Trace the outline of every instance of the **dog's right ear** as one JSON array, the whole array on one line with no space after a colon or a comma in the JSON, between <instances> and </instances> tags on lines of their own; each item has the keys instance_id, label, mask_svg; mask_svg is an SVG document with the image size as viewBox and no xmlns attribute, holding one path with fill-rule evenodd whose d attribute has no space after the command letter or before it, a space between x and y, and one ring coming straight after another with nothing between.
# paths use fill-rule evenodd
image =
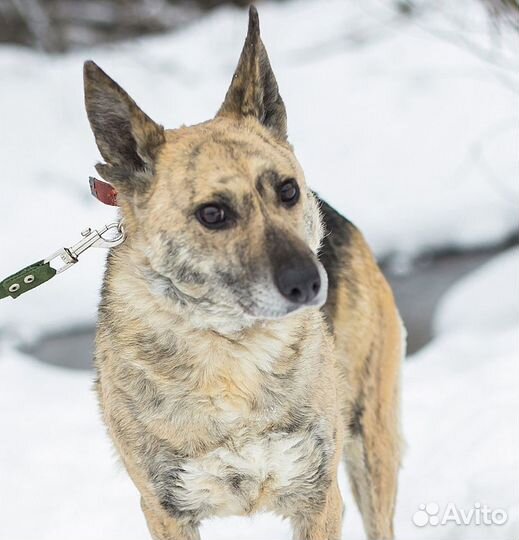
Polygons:
<instances>
[{"instance_id":1,"label":"dog's right ear","mask_svg":"<svg viewBox=\"0 0 519 540\"><path fill-rule=\"evenodd\" d=\"M260 36L259 16L255 7L251 5L249 9L249 19L248 32L242 52L230 86L217 116L229 116L237 118L246 117L254 117L276 137L283 141L287 140L287 118L285 106L280 94L276 80L265 48Z\"/></svg>"},{"instance_id":2,"label":"dog's right ear","mask_svg":"<svg viewBox=\"0 0 519 540\"><path fill-rule=\"evenodd\" d=\"M106 163L97 165L96 168L102 177L124 191L132 190L145 191L152 179L155 159L158 151L164 140L164 129L145 114L122 88L91 60L84 63L84 84L86 112L99 150Z\"/></svg>"}]
</instances>

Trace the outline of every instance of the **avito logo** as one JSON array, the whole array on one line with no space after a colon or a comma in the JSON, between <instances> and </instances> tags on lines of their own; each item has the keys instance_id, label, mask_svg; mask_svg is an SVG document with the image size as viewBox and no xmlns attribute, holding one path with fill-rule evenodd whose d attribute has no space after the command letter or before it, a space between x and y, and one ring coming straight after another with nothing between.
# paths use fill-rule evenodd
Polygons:
<instances>
[{"instance_id":1,"label":"avito logo","mask_svg":"<svg viewBox=\"0 0 519 540\"><path fill-rule=\"evenodd\" d=\"M479 526L502 525L506 523L508 519L507 511L500 509L493 509L487 505L482 505L478 502L474 504L472 508L468 509L459 508L453 503L448 503L442 512L439 504L433 502L425 504L420 504L418 509L414 514L412 518L413 523L418 527L433 526L443 526L449 524L455 524L459 526L463 526L474 525Z\"/></svg>"}]
</instances>

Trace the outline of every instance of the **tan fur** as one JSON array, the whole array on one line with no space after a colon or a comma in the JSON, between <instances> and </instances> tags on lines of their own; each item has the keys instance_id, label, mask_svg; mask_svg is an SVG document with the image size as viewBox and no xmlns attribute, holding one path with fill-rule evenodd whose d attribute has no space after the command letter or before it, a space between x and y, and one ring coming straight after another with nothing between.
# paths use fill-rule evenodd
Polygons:
<instances>
[{"instance_id":1,"label":"tan fur","mask_svg":"<svg viewBox=\"0 0 519 540\"><path fill-rule=\"evenodd\" d=\"M353 435L347 439L345 447L345 458L354 495L362 514L368 538L393 538L392 520L394 512L401 445L399 423L400 363L405 354L403 329L390 288L379 270L361 236L357 233L354 243L349 281L356 275L359 280L359 290L355 298L355 309L351 309L352 302L346 279L339 293L338 309L334 319L336 348L339 359L338 368L342 380L347 380L350 391L343 414L346 422L351 422L361 399L362 403L362 433Z\"/></svg>"},{"instance_id":2,"label":"tan fur","mask_svg":"<svg viewBox=\"0 0 519 540\"><path fill-rule=\"evenodd\" d=\"M359 231L307 188L304 175L286 139L285 110L259 34L257 15L252 9L248 37L231 87L216 119L199 125L166 131L144 114L121 88L92 63L85 65L87 111L105 162L98 169L116 185L128 238L109 258L101 302L96 347L97 389L106 425L131 478L141 493L143 511L154 540L197 540L199 521L214 516L245 515L269 510L292 520L295 540L339 540L343 508L337 482L339 460L346 460L353 491L370 540L393 539L393 521L400 451L398 416L400 361L402 357L402 329L392 294ZM319 267L323 291L328 277L328 299L323 307L320 296L297 309L282 298L272 279L273 265L283 264L293 256ZM207 230L197 220L197 207L222 198L237 211L231 226L221 230ZM278 188L287 179L296 179L301 195L296 205L290 207L280 204Z\"/></svg>"}]
</instances>

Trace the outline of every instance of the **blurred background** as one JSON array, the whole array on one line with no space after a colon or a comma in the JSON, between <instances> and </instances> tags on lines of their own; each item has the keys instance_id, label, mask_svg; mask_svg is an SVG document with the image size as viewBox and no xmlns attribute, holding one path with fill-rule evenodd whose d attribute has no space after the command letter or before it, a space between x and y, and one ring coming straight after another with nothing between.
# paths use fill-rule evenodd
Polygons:
<instances>
[{"instance_id":1,"label":"blurred background","mask_svg":"<svg viewBox=\"0 0 519 540\"><path fill-rule=\"evenodd\" d=\"M510 540L519 536L518 326L519 322L519 3L513 0L288 0L258 2L263 36L288 111L289 135L310 185L364 232L393 288L408 331L408 356L403 374L403 428L407 441L396 525L398 539ZM0 0L0 156L2 167L0 210L1 278L80 239L80 231L115 220L117 212L90 197L88 180L99 157L84 112L82 93L82 61L92 58L120 83L151 117L170 128L206 120L218 109L231 78L246 33L246 1L90 0ZM97 304L106 252L91 249L74 268L17 300L0 300L0 516L0 537L11 540L110 537L147 538L136 491L117 465L100 421L91 387L93 379L92 356ZM230 519L204 524L204 539L288 539L288 526L270 515L253 520ZM467 512L483 504L507 513L506 523L415 525L413 515L427 502L439 518L450 503ZM344 538L363 539L360 519L343 482L347 510Z\"/></svg>"}]
</instances>

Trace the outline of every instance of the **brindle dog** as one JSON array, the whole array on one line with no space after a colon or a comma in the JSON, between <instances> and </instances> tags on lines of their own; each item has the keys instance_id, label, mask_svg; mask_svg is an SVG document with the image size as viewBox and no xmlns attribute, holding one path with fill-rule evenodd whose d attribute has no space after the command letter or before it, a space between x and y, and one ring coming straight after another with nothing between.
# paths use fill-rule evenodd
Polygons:
<instances>
[{"instance_id":1,"label":"brindle dog","mask_svg":"<svg viewBox=\"0 0 519 540\"><path fill-rule=\"evenodd\" d=\"M155 540L198 540L198 526L204 518L272 511L291 520L297 540L339 540L343 507L337 481L339 460L346 462L352 489L370 539L391 539L400 455L399 416L399 366L404 353L402 325L390 290L360 232L309 189L287 138L285 107L260 36L257 11L251 7L245 45L225 100L214 119L195 126L166 130L143 113L125 91L92 62L85 63L86 110L104 163L96 166L101 175L116 186L128 240L110 253L102 292L96 345L97 389L107 428L134 483L138 487L150 532Z\"/></svg>"}]
</instances>

